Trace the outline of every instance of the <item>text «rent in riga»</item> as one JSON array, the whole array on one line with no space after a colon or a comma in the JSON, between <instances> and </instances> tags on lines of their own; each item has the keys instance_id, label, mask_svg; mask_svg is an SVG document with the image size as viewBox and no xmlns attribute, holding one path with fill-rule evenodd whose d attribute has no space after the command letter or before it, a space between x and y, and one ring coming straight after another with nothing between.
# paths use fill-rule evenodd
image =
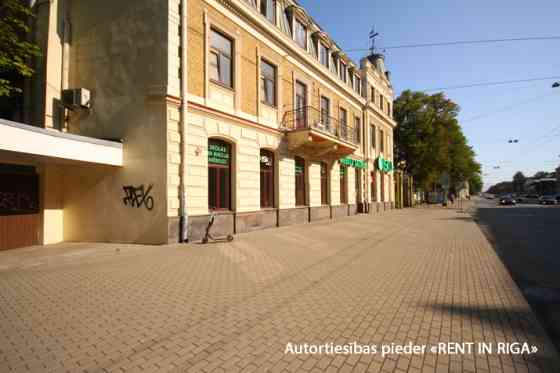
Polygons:
<instances>
[{"instance_id":1,"label":"text \u00abrent in riga\u00bb","mask_svg":"<svg viewBox=\"0 0 560 373\"><path fill-rule=\"evenodd\" d=\"M525 343L521 343L515 342L511 343L503 342L494 343L486 342L442 342L431 345L416 345L411 342L407 344L395 344L395 343L376 345L362 344L355 342L344 344L324 343L326 344L300 344L288 343L285 348L284 353L289 354L301 355L310 354L340 355L359 354L381 354L383 357L390 354L405 355L420 355L428 353L456 355L459 354L493 354L530 355L538 352L538 347Z\"/></svg>"}]
</instances>

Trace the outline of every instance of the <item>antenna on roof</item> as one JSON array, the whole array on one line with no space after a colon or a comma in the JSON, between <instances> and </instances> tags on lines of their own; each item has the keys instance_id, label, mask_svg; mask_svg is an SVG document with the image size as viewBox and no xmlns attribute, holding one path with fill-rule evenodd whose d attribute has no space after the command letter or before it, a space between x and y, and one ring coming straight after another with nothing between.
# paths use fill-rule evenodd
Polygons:
<instances>
[{"instance_id":1,"label":"antenna on roof","mask_svg":"<svg viewBox=\"0 0 560 373\"><path fill-rule=\"evenodd\" d=\"M369 34L370 46L370 54L372 55L374 54L376 50L375 43L376 40L374 39L380 34L377 32L375 32L375 26L373 26Z\"/></svg>"}]
</instances>

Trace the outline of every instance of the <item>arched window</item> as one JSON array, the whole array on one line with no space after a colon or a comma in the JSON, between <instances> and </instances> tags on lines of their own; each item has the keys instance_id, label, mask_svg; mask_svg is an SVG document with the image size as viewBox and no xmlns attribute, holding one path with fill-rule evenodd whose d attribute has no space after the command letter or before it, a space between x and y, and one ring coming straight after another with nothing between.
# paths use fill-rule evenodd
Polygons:
<instances>
[{"instance_id":1,"label":"arched window","mask_svg":"<svg viewBox=\"0 0 560 373\"><path fill-rule=\"evenodd\" d=\"M347 194L348 190L347 185L347 181L348 171L347 166L343 165L340 165L340 201L343 205L348 203L348 198Z\"/></svg>"},{"instance_id":2,"label":"arched window","mask_svg":"<svg viewBox=\"0 0 560 373\"><path fill-rule=\"evenodd\" d=\"M305 199L306 191L305 182L306 178L305 165L305 160L296 156L295 161L295 188L296 206L305 206L306 202L306 197Z\"/></svg>"},{"instance_id":3,"label":"arched window","mask_svg":"<svg viewBox=\"0 0 560 373\"><path fill-rule=\"evenodd\" d=\"M232 160L231 153L231 145L224 141L216 139L208 139L208 202L210 210L231 210L231 167Z\"/></svg>"},{"instance_id":4,"label":"arched window","mask_svg":"<svg viewBox=\"0 0 560 373\"><path fill-rule=\"evenodd\" d=\"M275 166L274 157L274 153L267 150L261 149L260 154L260 200L261 208L274 208L274 164Z\"/></svg>"},{"instance_id":5,"label":"arched window","mask_svg":"<svg viewBox=\"0 0 560 373\"><path fill-rule=\"evenodd\" d=\"M328 205L328 167L326 163L325 162L321 162L320 166L321 186L321 204L324 205Z\"/></svg>"}]
</instances>

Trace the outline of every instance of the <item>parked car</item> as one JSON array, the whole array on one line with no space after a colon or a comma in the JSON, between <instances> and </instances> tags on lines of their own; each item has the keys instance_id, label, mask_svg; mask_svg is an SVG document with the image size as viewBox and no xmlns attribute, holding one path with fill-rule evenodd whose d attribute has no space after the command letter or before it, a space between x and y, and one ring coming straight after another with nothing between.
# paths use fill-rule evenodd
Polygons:
<instances>
[{"instance_id":1,"label":"parked car","mask_svg":"<svg viewBox=\"0 0 560 373\"><path fill-rule=\"evenodd\" d=\"M553 195L545 195L541 197L540 196L539 203L542 205L555 205L558 203L557 196Z\"/></svg>"},{"instance_id":2,"label":"parked car","mask_svg":"<svg viewBox=\"0 0 560 373\"><path fill-rule=\"evenodd\" d=\"M499 205L504 205L502 206L509 205L516 205L516 201L515 198L510 195L504 195L499 198Z\"/></svg>"}]
</instances>

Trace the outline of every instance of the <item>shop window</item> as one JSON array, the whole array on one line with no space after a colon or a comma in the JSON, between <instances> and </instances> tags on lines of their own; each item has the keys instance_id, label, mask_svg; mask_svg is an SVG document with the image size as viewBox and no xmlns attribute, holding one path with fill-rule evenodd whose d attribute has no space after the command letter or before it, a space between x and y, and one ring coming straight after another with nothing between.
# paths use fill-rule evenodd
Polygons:
<instances>
[{"instance_id":1,"label":"shop window","mask_svg":"<svg viewBox=\"0 0 560 373\"><path fill-rule=\"evenodd\" d=\"M324 205L328 205L328 167L326 163L325 162L321 162L320 166L321 188L321 204Z\"/></svg>"},{"instance_id":2,"label":"shop window","mask_svg":"<svg viewBox=\"0 0 560 373\"><path fill-rule=\"evenodd\" d=\"M306 177L305 160L296 156L295 161L295 190L296 206L306 206Z\"/></svg>"},{"instance_id":3,"label":"shop window","mask_svg":"<svg viewBox=\"0 0 560 373\"><path fill-rule=\"evenodd\" d=\"M231 165L232 161L231 152L231 146L229 143L215 139L209 139L208 144L208 201L210 210L231 210Z\"/></svg>"},{"instance_id":4,"label":"shop window","mask_svg":"<svg viewBox=\"0 0 560 373\"><path fill-rule=\"evenodd\" d=\"M224 86L229 88L233 88L233 66L232 62L233 50L233 44L232 40L221 33L212 29L210 37L209 73L211 80Z\"/></svg>"},{"instance_id":5,"label":"shop window","mask_svg":"<svg viewBox=\"0 0 560 373\"><path fill-rule=\"evenodd\" d=\"M271 106L276 107L277 76L277 68L273 65L264 60L261 60L261 98L262 102L266 104Z\"/></svg>"},{"instance_id":6,"label":"shop window","mask_svg":"<svg viewBox=\"0 0 560 373\"><path fill-rule=\"evenodd\" d=\"M370 187L371 191L371 202L376 202L377 200L377 190L376 177L376 173L377 172L373 171L371 173L371 183Z\"/></svg>"},{"instance_id":7,"label":"shop window","mask_svg":"<svg viewBox=\"0 0 560 373\"><path fill-rule=\"evenodd\" d=\"M347 204L348 202L348 195L347 197L348 190L347 186L348 176L348 170L347 166L341 165L340 166L340 200L341 204Z\"/></svg>"},{"instance_id":8,"label":"shop window","mask_svg":"<svg viewBox=\"0 0 560 373\"><path fill-rule=\"evenodd\" d=\"M261 208L274 208L274 164L275 166L274 157L274 153L270 151L266 150L260 150L260 198Z\"/></svg>"}]
</instances>

